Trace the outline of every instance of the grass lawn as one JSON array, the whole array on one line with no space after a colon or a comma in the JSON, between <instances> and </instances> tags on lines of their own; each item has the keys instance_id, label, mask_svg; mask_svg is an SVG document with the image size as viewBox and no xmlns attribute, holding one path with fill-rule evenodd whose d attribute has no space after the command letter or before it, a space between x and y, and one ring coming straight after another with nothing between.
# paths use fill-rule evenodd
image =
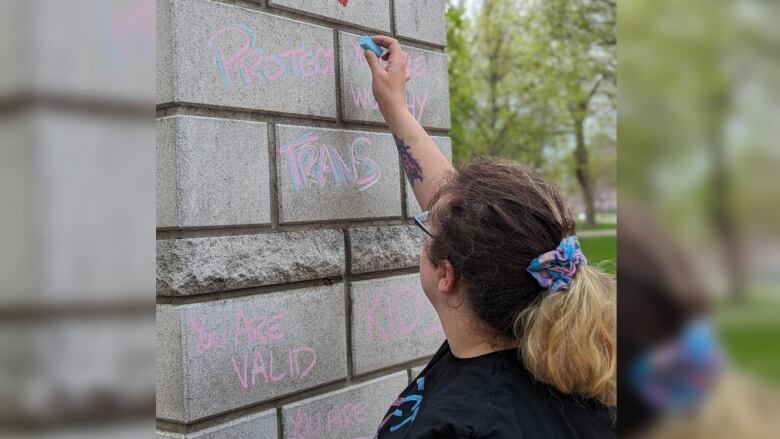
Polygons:
<instances>
[{"instance_id":1,"label":"grass lawn","mask_svg":"<svg viewBox=\"0 0 780 439\"><path fill-rule=\"evenodd\" d=\"M741 324L719 324L718 328L721 341L728 355L729 361L739 370L750 374L780 390L780 349L776 348L780 336L780 321L772 322L760 321L758 322L745 322Z\"/></svg>"},{"instance_id":2,"label":"grass lawn","mask_svg":"<svg viewBox=\"0 0 780 439\"><path fill-rule=\"evenodd\" d=\"M581 237L579 240L583 252L588 260L589 265L596 266L600 266L606 271L613 274L616 272L616 256L617 236L606 236L604 237Z\"/></svg>"},{"instance_id":3,"label":"grass lawn","mask_svg":"<svg viewBox=\"0 0 780 439\"><path fill-rule=\"evenodd\" d=\"M716 300L713 312L721 341L731 363L739 370L752 375L776 389L780 389L780 323L780 296L776 291L754 292L746 297L743 303L734 304L724 300Z\"/></svg>"}]
</instances>

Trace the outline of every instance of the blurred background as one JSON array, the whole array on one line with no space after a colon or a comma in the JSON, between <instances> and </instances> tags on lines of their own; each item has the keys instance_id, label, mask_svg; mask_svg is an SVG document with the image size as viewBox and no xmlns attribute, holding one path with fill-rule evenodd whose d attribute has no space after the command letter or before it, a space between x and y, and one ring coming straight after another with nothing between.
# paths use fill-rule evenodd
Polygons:
<instances>
[{"instance_id":1,"label":"blurred background","mask_svg":"<svg viewBox=\"0 0 780 439\"><path fill-rule=\"evenodd\" d=\"M778 178L780 119L780 34L775 24L780 16L780 3L753 0L621 1L619 5L619 62L618 173L620 216L637 223L635 228L621 220L619 296L619 340L631 330L631 319L644 310L623 309L620 301L628 295L656 294L636 283L632 274L623 282L623 265L649 265L648 259L672 261L671 253L686 261L657 272L665 279L686 278L686 287L667 285L668 297L676 297L673 309L690 311L692 307L680 303L703 300L725 355L724 383L739 381L725 398L716 383L702 403L707 421L692 430L707 437L777 437L777 396L780 385L780 187ZM641 238L666 244L653 256L642 255L627 244Z\"/></svg>"},{"instance_id":2,"label":"blurred background","mask_svg":"<svg viewBox=\"0 0 780 439\"><path fill-rule=\"evenodd\" d=\"M0 437L95 438L119 437L154 438L154 406L155 140L154 133L155 57L155 0L9 0L0 2L0 158Z\"/></svg>"},{"instance_id":3,"label":"blurred background","mask_svg":"<svg viewBox=\"0 0 780 439\"><path fill-rule=\"evenodd\" d=\"M454 161L461 162L482 153L530 163L562 188L578 218L582 245L590 260L619 275L619 320L620 368L674 343L692 322L710 321L724 361L697 364L697 374L711 370L718 379L705 381L684 411L649 403L628 378L620 381L619 424L624 433L676 437L774 437L780 380L780 150L780 53L780 3L763 0L652 0L446 0ZM11 0L0 3L0 320L0 437L152 437L154 427L154 182L154 0Z\"/></svg>"}]
</instances>

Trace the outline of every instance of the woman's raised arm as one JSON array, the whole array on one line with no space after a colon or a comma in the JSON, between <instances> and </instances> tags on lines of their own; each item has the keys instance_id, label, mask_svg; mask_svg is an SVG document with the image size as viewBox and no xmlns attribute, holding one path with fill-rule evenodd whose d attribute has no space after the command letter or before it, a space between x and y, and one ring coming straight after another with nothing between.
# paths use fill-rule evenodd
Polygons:
<instances>
[{"instance_id":1,"label":"woman's raised arm","mask_svg":"<svg viewBox=\"0 0 780 439\"><path fill-rule=\"evenodd\" d=\"M378 35L372 37L375 42L388 50L381 58L388 63L383 67L373 52L366 50L365 55L372 74L372 91L385 120L394 136L402 164L416 198L423 210L428 210L431 198L441 180L453 167L431 138L408 110L406 105L405 84L409 77L407 70L409 56L402 49L398 41L390 37Z\"/></svg>"}]
</instances>

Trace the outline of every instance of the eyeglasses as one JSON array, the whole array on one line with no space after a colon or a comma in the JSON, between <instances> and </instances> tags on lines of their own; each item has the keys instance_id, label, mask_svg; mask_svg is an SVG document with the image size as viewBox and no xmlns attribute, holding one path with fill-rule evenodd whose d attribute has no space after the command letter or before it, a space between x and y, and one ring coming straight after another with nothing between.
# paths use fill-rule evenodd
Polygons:
<instances>
[{"instance_id":1,"label":"eyeglasses","mask_svg":"<svg viewBox=\"0 0 780 439\"><path fill-rule=\"evenodd\" d=\"M429 216L429 211L426 211L418 213L414 216L414 221L417 226L421 229L428 235L432 237L433 236L429 229L427 225Z\"/></svg>"}]
</instances>

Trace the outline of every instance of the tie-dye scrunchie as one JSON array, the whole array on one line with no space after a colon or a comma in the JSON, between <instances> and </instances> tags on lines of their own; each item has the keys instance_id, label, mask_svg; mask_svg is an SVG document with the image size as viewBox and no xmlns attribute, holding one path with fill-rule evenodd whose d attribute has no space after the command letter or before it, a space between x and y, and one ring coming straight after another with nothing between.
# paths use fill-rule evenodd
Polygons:
<instances>
[{"instance_id":1,"label":"tie-dye scrunchie","mask_svg":"<svg viewBox=\"0 0 780 439\"><path fill-rule=\"evenodd\" d=\"M577 270L577 266L587 266L587 260L581 250L576 236L573 235L563 239L556 249L545 253L532 260L527 269L527 270L539 283L542 287L546 288L551 292L555 292L561 289L568 289Z\"/></svg>"}]
</instances>

